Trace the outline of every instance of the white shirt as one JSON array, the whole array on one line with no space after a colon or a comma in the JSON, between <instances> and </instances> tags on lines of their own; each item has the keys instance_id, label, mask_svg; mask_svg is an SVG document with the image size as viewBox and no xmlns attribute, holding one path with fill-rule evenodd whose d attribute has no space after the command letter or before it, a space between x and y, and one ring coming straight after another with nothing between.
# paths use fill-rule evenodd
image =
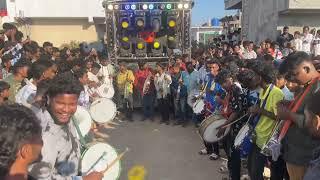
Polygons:
<instances>
[{"instance_id":1,"label":"white shirt","mask_svg":"<svg viewBox=\"0 0 320 180\"><path fill-rule=\"evenodd\" d=\"M291 40L293 41L291 42L294 47L295 47L296 51L302 51L302 41L299 37L298 39Z\"/></svg>"},{"instance_id":2,"label":"white shirt","mask_svg":"<svg viewBox=\"0 0 320 180\"><path fill-rule=\"evenodd\" d=\"M99 83L99 80L97 76L90 72L86 73L88 74L88 78L89 80L94 82Z\"/></svg>"},{"instance_id":3,"label":"white shirt","mask_svg":"<svg viewBox=\"0 0 320 180\"><path fill-rule=\"evenodd\" d=\"M316 56L320 55L320 37L318 36L316 36L313 40L312 45L313 43L313 52L315 56Z\"/></svg>"},{"instance_id":4,"label":"white shirt","mask_svg":"<svg viewBox=\"0 0 320 180\"><path fill-rule=\"evenodd\" d=\"M286 85L285 87L281 89L284 95L284 99L288 101L290 101L294 100L294 95L287 87Z\"/></svg>"},{"instance_id":5,"label":"white shirt","mask_svg":"<svg viewBox=\"0 0 320 180\"><path fill-rule=\"evenodd\" d=\"M257 56L256 52L252 50L253 51L246 51L248 50L244 51L243 55L244 59L256 59L257 57Z\"/></svg>"},{"instance_id":6,"label":"white shirt","mask_svg":"<svg viewBox=\"0 0 320 180\"><path fill-rule=\"evenodd\" d=\"M101 67L97 75L99 77L104 77L104 83L108 84L112 84L112 81L115 73L115 69L114 69L113 65L109 64L106 66L101 65Z\"/></svg>"},{"instance_id":7,"label":"white shirt","mask_svg":"<svg viewBox=\"0 0 320 180\"><path fill-rule=\"evenodd\" d=\"M156 90L157 90L157 98L159 99L167 97L168 94L170 94L170 85L172 82L171 76L165 72L160 75L159 73L157 74L156 74L154 82Z\"/></svg>"},{"instance_id":8,"label":"white shirt","mask_svg":"<svg viewBox=\"0 0 320 180\"><path fill-rule=\"evenodd\" d=\"M20 104L28 108L31 108L34 100L34 98L36 94L37 88L32 82L34 80L25 80L26 84L25 86L20 89L16 95L16 103Z\"/></svg>"},{"instance_id":9,"label":"white shirt","mask_svg":"<svg viewBox=\"0 0 320 180\"><path fill-rule=\"evenodd\" d=\"M304 35L302 38L302 51L306 52L306 53L310 54L311 50L311 44L313 39L313 35L311 34L306 34L308 35Z\"/></svg>"}]
</instances>

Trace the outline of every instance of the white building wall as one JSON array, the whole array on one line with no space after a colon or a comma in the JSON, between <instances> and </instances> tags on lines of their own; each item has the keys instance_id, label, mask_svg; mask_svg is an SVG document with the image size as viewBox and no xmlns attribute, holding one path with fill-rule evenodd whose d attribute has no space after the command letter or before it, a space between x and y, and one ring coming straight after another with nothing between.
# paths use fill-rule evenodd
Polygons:
<instances>
[{"instance_id":1,"label":"white building wall","mask_svg":"<svg viewBox=\"0 0 320 180\"><path fill-rule=\"evenodd\" d=\"M37 18L39 17L44 18L62 18L66 17L71 18L79 18L100 17L104 17L105 15L102 5L103 0L7 0L8 12L10 17L18 17L24 14L24 17Z\"/></svg>"}]
</instances>

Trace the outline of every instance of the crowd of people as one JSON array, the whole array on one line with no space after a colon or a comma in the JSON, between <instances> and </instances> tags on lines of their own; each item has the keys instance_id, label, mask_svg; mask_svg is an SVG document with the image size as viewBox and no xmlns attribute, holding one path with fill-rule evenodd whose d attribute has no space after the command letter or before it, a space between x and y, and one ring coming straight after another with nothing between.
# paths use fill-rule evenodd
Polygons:
<instances>
[{"instance_id":1,"label":"crowd of people","mask_svg":"<svg viewBox=\"0 0 320 180\"><path fill-rule=\"evenodd\" d=\"M104 53L99 53L93 49L86 51L80 48L74 49L57 49L51 42L46 42L41 45L27 38L23 42L23 35L14 25L5 23L0 38L1 76L0 89L0 179L73 179L96 180L103 178L103 174L95 172L79 177L81 143L71 119L79 106L89 109L91 103L100 96L96 89L102 84L107 84L116 89L115 99L117 106L124 115L124 120L133 121L134 102L141 101L143 120L154 121L158 111L161 117L161 123L186 126L192 121L196 127L218 113L227 120L218 130L217 137L224 136L227 126L231 131L219 142L210 143L203 141L205 148L200 151L200 155L208 155L212 161L220 158L220 147L225 151L228 161L226 170L231 180L239 180L241 176L241 162L246 159L249 178L253 180L264 180L263 172L266 166L271 169L271 180L315 180L320 177L319 149L320 145L319 134L320 121L319 108L319 80L318 63L320 30L315 36L309 33L309 27L303 27L303 33L295 32L294 36L289 34L287 26L277 41L266 40L257 45L249 41L240 41L233 37L230 41L217 38L209 47L193 49L192 56L178 55L168 61L154 64L139 61L137 69L130 69L126 63L113 64ZM236 137L248 123L251 129L238 147L234 146ZM204 101L204 107L198 111L194 106L197 101ZM92 132L99 131L99 123L92 125ZM276 146L268 146L274 139ZM276 129L282 133L274 133Z\"/></svg>"}]
</instances>

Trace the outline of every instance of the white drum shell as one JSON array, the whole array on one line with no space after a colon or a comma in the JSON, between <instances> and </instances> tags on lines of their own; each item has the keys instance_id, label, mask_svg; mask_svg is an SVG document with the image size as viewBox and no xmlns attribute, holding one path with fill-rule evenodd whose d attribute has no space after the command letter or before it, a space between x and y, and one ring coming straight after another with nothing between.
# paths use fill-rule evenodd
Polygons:
<instances>
[{"instance_id":1,"label":"white drum shell","mask_svg":"<svg viewBox=\"0 0 320 180\"><path fill-rule=\"evenodd\" d=\"M247 124L243 126L240 130L235 139L234 143L234 147L238 148L239 147L240 147L243 142L245 137L248 135L250 128L248 124Z\"/></svg>"},{"instance_id":2,"label":"white drum shell","mask_svg":"<svg viewBox=\"0 0 320 180\"><path fill-rule=\"evenodd\" d=\"M93 102L90 107L90 113L93 120L98 123L106 123L112 121L116 115L117 110L116 105L112 100L105 98L100 98Z\"/></svg>"},{"instance_id":3,"label":"white drum shell","mask_svg":"<svg viewBox=\"0 0 320 180\"><path fill-rule=\"evenodd\" d=\"M203 138L205 142L212 143L217 142L224 138L229 132L230 130L230 128L228 127L225 132L224 135L218 138L217 135L219 130L217 128L226 123L226 120L218 120L213 122L212 122L205 130L203 134Z\"/></svg>"},{"instance_id":4,"label":"white drum shell","mask_svg":"<svg viewBox=\"0 0 320 180\"><path fill-rule=\"evenodd\" d=\"M82 159L81 163L82 167L81 168L81 172L85 175L84 173L90 173L90 172L95 171L100 172L106 169L108 165L109 164L116 159L118 155L116 151L113 147L108 144L104 143L98 143L89 147L82 155ZM120 162L121 161L117 161L104 175L103 180L116 180L119 178L121 169ZM105 152L107 153L106 154L93 169L89 172L87 171L91 168L91 167L101 156Z\"/></svg>"},{"instance_id":5,"label":"white drum shell","mask_svg":"<svg viewBox=\"0 0 320 180\"><path fill-rule=\"evenodd\" d=\"M87 135L89 132L91 128L92 120L90 113L83 107L81 106L77 106L77 110L73 117L78 126L83 137ZM78 138L79 138L79 134L77 133Z\"/></svg>"}]
</instances>

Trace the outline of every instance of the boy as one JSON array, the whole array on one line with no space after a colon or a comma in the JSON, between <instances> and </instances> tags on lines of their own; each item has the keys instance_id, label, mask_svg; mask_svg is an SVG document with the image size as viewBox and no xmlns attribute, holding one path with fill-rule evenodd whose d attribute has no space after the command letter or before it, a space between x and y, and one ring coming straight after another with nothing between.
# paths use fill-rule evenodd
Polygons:
<instances>
[{"instance_id":1,"label":"boy","mask_svg":"<svg viewBox=\"0 0 320 180\"><path fill-rule=\"evenodd\" d=\"M0 106L4 105L7 101L10 94L9 92L10 86L7 82L3 81L0 81Z\"/></svg>"},{"instance_id":2,"label":"boy","mask_svg":"<svg viewBox=\"0 0 320 180\"><path fill-rule=\"evenodd\" d=\"M39 158L41 151L43 143L41 137L41 133L42 129L36 117L32 111L27 108L16 104L11 105L5 105L0 107L0 147L0 157L1 161L0 166L0 179L5 180L29 180L33 178L28 177L28 166L32 163Z\"/></svg>"},{"instance_id":3,"label":"boy","mask_svg":"<svg viewBox=\"0 0 320 180\"><path fill-rule=\"evenodd\" d=\"M295 51L302 51L302 43L301 36L299 31L295 31L297 32L294 32L294 38L291 43L294 48Z\"/></svg>"}]
</instances>

